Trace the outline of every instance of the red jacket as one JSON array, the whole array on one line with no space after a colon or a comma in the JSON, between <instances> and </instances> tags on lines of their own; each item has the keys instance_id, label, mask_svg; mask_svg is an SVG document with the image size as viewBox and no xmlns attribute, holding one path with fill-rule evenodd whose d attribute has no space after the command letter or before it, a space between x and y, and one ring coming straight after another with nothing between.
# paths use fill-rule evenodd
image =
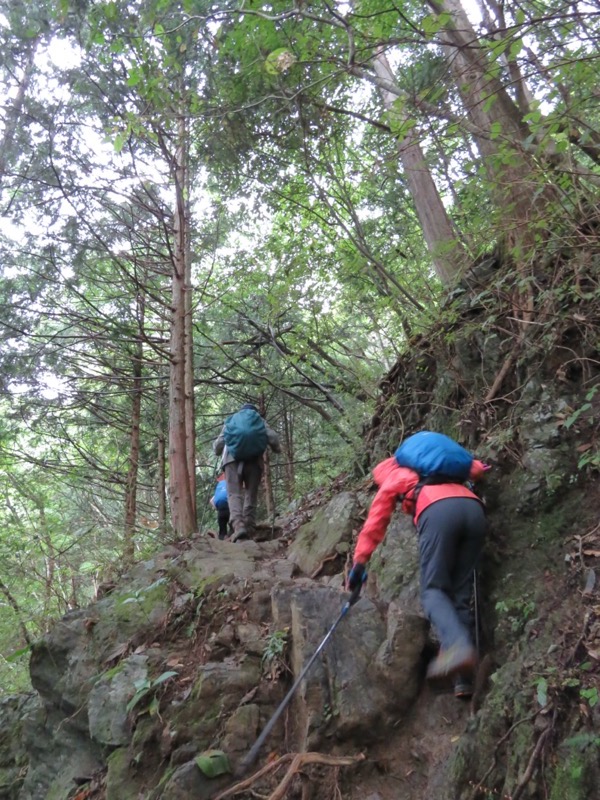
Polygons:
<instances>
[{"instance_id":1,"label":"red jacket","mask_svg":"<svg viewBox=\"0 0 600 800\"><path fill-rule=\"evenodd\" d=\"M374 551L384 538L399 496L409 494L419 481L419 476L412 470L399 466L394 456L378 464L373 471L374 479L379 488L372 503L366 520L359 534L354 554L354 563L366 564ZM440 484L424 485L418 495L416 509L410 497L405 497L402 503L402 509L405 513L414 514L415 525L423 510L436 501L451 497L464 497L478 499L476 495L463 484ZM482 462L474 459L469 477L473 480L479 479L486 470Z\"/></svg>"}]
</instances>

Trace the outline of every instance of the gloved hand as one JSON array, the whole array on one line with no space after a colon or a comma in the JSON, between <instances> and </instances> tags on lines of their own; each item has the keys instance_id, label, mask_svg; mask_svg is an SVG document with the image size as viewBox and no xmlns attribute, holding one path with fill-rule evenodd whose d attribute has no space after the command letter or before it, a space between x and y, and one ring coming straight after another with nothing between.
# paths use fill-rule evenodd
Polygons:
<instances>
[{"instance_id":1,"label":"gloved hand","mask_svg":"<svg viewBox=\"0 0 600 800\"><path fill-rule=\"evenodd\" d=\"M469 477L469 479L475 481L479 480L483 477L485 473L491 469L491 465L486 464L477 459L474 459L471 466Z\"/></svg>"},{"instance_id":2,"label":"gloved hand","mask_svg":"<svg viewBox=\"0 0 600 800\"><path fill-rule=\"evenodd\" d=\"M367 580L367 573L365 565L361 563L355 563L352 568L348 576L347 583L347 587L348 591L354 591L357 587L361 587Z\"/></svg>"}]
</instances>

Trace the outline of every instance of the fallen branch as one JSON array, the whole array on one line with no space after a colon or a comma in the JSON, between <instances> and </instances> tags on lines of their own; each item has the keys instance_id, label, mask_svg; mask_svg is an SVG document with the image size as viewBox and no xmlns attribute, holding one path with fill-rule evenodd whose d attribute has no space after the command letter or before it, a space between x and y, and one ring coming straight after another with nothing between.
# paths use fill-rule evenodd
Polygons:
<instances>
[{"instance_id":1,"label":"fallen branch","mask_svg":"<svg viewBox=\"0 0 600 800\"><path fill-rule=\"evenodd\" d=\"M484 403L489 403L495 398L507 374L512 367L517 355L519 348L518 343L509 354L505 360L492 385L484 399Z\"/></svg>"},{"instance_id":2,"label":"fallen branch","mask_svg":"<svg viewBox=\"0 0 600 800\"><path fill-rule=\"evenodd\" d=\"M283 800L288 787L294 777L303 766L311 764L321 764L334 767L349 766L364 760L366 756L361 753L356 756L340 757L324 755L316 752L289 754L284 755L263 767L251 776L217 795L213 800L225 800L247 790L259 780L280 767L286 763L291 762L285 775L273 793L269 795L268 800Z\"/></svg>"}]
</instances>

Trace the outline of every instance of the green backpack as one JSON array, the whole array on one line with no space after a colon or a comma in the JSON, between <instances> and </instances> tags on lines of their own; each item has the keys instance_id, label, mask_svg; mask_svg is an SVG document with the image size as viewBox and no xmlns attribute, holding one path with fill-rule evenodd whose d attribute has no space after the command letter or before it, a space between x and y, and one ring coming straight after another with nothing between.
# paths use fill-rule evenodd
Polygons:
<instances>
[{"instance_id":1,"label":"green backpack","mask_svg":"<svg viewBox=\"0 0 600 800\"><path fill-rule=\"evenodd\" d=\"M237 461L249 461L258 459L266 450L268 442L266 426L264 421L256 410L244 408L227 418L224 428L224 440L229 454Z\"/></svg>"}]
</instances>

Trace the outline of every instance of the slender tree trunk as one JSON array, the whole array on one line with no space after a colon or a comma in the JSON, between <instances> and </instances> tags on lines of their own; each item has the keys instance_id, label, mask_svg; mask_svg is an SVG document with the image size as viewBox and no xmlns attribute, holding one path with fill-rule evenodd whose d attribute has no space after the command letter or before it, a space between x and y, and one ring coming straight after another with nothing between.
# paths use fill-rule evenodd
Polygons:
<instances>
[{"instance_id":1,"label":"slender tree trunk","mask_svg":"<svg viewBox=\"0 0 600 800\"><path fill-rule=\"evenodd\" d=\"M14 147L14 143L26 96L33 72L35 55L41 38L37 37L29 42L22 76L20 80L17 92L5 115L5 124L3 134L0 140L0 185L2 184Z\"/></svg>"},{"instance_id":2,"label":"slender tree trunk","mask_svg":"<svg viewBox=\"0 0 600 800\"><path fill-rule=\"evenodd\" d=\"M129 467L126 482L124 551L123 556L126 565L132 564L134 557L135 531L137 505L137 489L140 451L140 427L143 385L142 381L143 363L143 341L142 337L145 319L145 299L140 290L137 296L137 313L139 328L138 340L136 344L136 351L132 360L132 398L129 461Z\"/></svg>"},{"instance_id":3,"label":"slender tree trunk","mask_svg":"<svg viewBox=\"0 0 600 800\"><path fill-rule=\"evenodd\" d=\"M426 161L416 131L412 127L398 141L397 146L399 155L427 246L431 256L437 276L445 286L452 284L460 274L462 269L467 262L467 255L458 237L455 229L446 211ZM376 75L385 81L394 82L395 78L383 50L377 50L373 60L373 65ZM398 123L405 121L405 116L396 110L398 98L389 90L379 87L380 94L391 119L395 118Z\"/></svg>"},{"instance_id":4,"label":"slender tree trunk","mask_svg":"<svg viewBox=\"0 0 600 800\"><path fill-rule=\"evenodd\" d=\"M267 518L271 519L274 518L275 509L274 494L271 465L271 454L268 447L264 455L264 466L263 479L265 494L265 499ZM264 394L261 393L259 401L259 411L264 418L266 412L266 408Z\"/></svg>"},{"instance_id":5,"label":"slender tree trunk","mask_svg":"<svg viewBox=\"0 0 600 800\"><path fill-rule=\"evenodd\" d=\"M187 204L185 194L187 166L185 162L184 135L185 128L182 122L179 133L181 139L177 150L174 174L176 198L174 225L174 250L172 260L172 310L170 343L169 450L169 471L171 514L173 529L180 537L187 537L197 529L191 488L194 476L190 474L188 437L194 434L189 430L188 401L186 394L187 345L186 332L186 310L188 306L186 278L188 274L186 262L188 221L186 217Z\"/></svg>"},{"instance_id":6,"label":"slender tree trunk","mask_svg":"<svg viewBox=\"0 0 600 800\"><path fill-rule=\"evenodd\" d=\"M0 591L4 596L9 605L11 606L17 617L18 623L22 633L23 638L27 645L32 645L32 640L29 634L24 620L23 613L13 595L5 583L4 583L0 577Z\"/></svg>"},{"instance_id":7,"label":"slender tree trunk","mask_svg":"<svg viewBox=\"0 0 600 800\"><path fill-rule=\"evenodd\" d=\"M283 409L283 434L285 459L286 493L289 502L293 501L295 486L294 459L293 422L293 418L286 400L284 396Z\"/></svg>"},{"instance_id":8,"label":"slender tree trunk","mask_svg":"<svg viewBox=\"0 0 600 800\"><path fill-rule=\"evenodd\" d=\"M189 149L188 132L185 119L181 118L179 125L181 160L184 167L184 195L183 199L184 207L184 213L183 218L184 226L182 234L183 242L185 273L184 300L185 380L185 413L186 435L186 452L190 489L189 489L195 530L197 526L196 487L196 448L195 425L194 370L193 353L193 303L191 241L189 197Z\"/></svg>"},{"instance_id":9,"label":"slender tree trunk","mask_svg":"<svg viewBox=\"0 0 600 800\"><path fill-rule=\"evenodd\" d=\"M164 429L164 393L162 379L159 377L157 401L157 456L158 472L157 483L158 505L158 517L159 529L164 538L166 534L167 524L167 497L166 492L167 478L166 437Z\"/></svg>"}]
</instances>

